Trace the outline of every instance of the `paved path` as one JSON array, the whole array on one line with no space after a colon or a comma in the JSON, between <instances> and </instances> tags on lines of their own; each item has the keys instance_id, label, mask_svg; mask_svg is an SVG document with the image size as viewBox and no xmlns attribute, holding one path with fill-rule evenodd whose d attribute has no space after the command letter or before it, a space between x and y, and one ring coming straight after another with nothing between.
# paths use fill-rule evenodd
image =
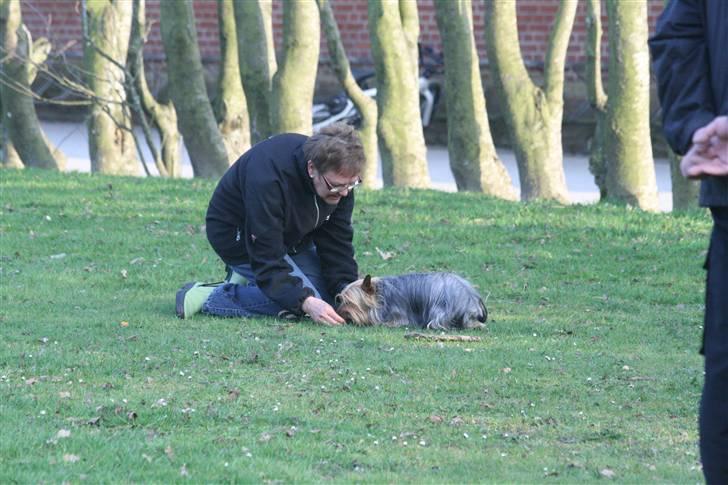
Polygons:
<instances>
[{"instance_id":1,"label":"paved path","mask_svg":"<svg viewBox=\"0 0 728 485\"><path fill-rule=\"evenodd\" d=\"M43 127L49 139L61 149L68 158L67 170L86 172L90 171L87 131L83 123L55 122L42 122ZM585 156L575 155L566 155L564 159L565 174L571 201L578 203L589 203L597 201L599 197L598 191L588 167L588 160ZM433 188L446 191L456 191L455 183L449 167L447 148L442 146L429 146L427 156ZM655 163L660 207L661 211L670 211L672 207L671 182L668 163L666 159L657 159ZM517 167L514 154L511 150L497 149L498 153L507 168L516 189L520 188ZM183 150L183 177L192 177L192 170L187 153ZM145 156L150 166L150 171L156 173L149 152L145 151ZM140 165L139 176L144 174ZM381 168L379 181L381 184Z\"/></svg>"}]
</instances>

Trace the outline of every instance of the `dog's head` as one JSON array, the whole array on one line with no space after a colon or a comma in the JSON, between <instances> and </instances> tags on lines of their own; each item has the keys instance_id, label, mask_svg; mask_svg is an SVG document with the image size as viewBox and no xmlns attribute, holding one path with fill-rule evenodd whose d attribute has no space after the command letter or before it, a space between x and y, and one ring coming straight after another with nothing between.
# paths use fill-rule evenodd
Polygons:
<instances>
[{"instance_id":1,"label":"dog's head","mask_svg":"<svg viewBox=\"0 0 728 485\"><path fill-rule=\"evenodd\" d=\"M376 290L377 278L372 278L369 274L366 277L355 281L346 286L336 297L337 307L337 312L348 322L358 325L371 325L369 314L377 305L377 292Z\"/></svg>"}]
</instances>

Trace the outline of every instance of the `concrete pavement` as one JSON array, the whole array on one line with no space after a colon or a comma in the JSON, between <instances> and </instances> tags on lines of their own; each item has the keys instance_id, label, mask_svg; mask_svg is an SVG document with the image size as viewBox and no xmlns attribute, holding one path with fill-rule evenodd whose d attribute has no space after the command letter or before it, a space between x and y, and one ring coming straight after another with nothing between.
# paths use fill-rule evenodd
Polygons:
<instances>
[{"instance_id":1,"label":"concrete pavement","mask_svg":"<svg viewBox=\"0 0 728 485\"><path fill-rule=\"evenodd\" d=\"M52 143L59 147L68 159L67 171L90 172L87 130L85 124L70 122L42 122L43 129ZM571 201L575 203L592 203L598 200L599 193L588 167L588 158L581 155L564 155L564 166L566 179ZM434 189L449 191L457 191L449 165L447 148L443 146L428 146L427 156L431 181ZM656 159L655 163L660 211L670 211L672 207L671 185L669 165L667 159ZM497 149L498 154L508 170L515 188L520 189L517 167L514 154L511 150ZM182 172L183 177L192 177L192 170L187 153L182 146L183 167ZM156 173L150 154L145 147L144 152L151 173ZM140 176L144 174L141 164L138 172ZM381 166L379 172L379 182L381 185ZM142 134L138 133L139 138L143 139Z\"/></svg>"}]
</instances>

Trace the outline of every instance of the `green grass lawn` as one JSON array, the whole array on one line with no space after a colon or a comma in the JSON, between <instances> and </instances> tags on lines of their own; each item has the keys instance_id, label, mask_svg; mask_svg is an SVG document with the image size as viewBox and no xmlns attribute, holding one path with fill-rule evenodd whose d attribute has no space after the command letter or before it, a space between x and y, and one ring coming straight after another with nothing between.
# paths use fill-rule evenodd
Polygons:
<instances>
[{"instance_id":1,"label":"green grass lawn","mask_svg":"<svg viewBox=\"0 0 728 485\"><path fill-rule=\"evenodd\" d=\"M125 178L2 170L0 180L0 483L17 482L328 482L575 482L594 481L695 483L702 481L697 446L697 409L702 383L702 359L697 353L701 340L704 275L702 265L711 224L703 211L683 215L651 214L610 205L562 207L553 204L504 202L478 195L409 190L360 191L355 212L356 248L361 272L383 275L415 271L455 271L473 282L487 301L490 319L480 342L426 342L404 339L405 329L322 327L309 322L199 318L183 321L174 316L174 294L181 284L191 280L218 281L224 271L204 236L204 215L214 184L208 181Z\"/></svg>"}]
</instances>

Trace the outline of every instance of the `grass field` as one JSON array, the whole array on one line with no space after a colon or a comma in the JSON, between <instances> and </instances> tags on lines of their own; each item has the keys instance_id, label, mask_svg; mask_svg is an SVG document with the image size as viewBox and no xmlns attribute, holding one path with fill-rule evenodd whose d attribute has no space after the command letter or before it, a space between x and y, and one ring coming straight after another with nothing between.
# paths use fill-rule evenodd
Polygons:
<instances>
[{"instance_id":1,"label":"grass field","mask_svg":"<svg viewBox=\"0 0 728 485\"><path fill-rule=\"evenodd\" d=\"M224 271L204 237L204 214L214 183L206 181L127 178L0 170L0 482L306 482L590 482L594 481L695 483L702 480L697 449L696 415L702 381L702 360L697 353L702 333L703 263L711 221L704 211L680 215L648 214L622 207L508 203L477 195L408 190L359 191L354 223L359 270L377 275L436 270L454 271L472 280L486 300L491 318L480 342L426 342L404 339L405 329L324 327L308 322L198 318L182 322L174 316L174 295L180 284L192 280L219 281Z\"/></svg>"}]
</instances>

